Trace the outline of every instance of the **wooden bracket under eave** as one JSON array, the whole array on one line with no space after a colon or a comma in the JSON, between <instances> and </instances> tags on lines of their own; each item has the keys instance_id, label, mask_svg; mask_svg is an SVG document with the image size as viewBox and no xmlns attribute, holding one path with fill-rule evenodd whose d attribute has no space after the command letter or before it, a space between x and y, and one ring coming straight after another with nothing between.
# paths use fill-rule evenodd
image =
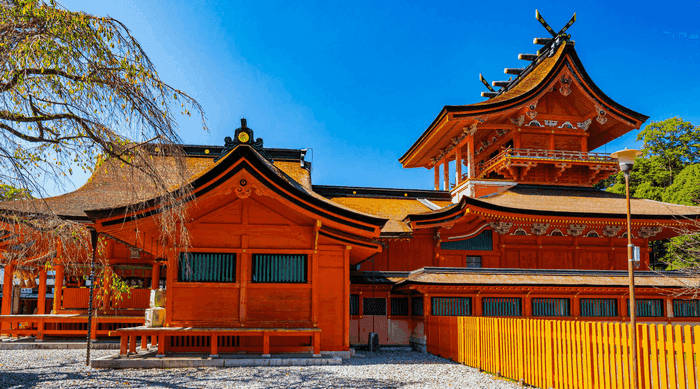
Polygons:
<instances>
[{"instance_id":1,"label":"wooden bracket under eave","mask_svg":"<svg viewBox=\"0 0 700 389\"><path fill-rule=\"evenodd\" d=\"M314 228L314 250L318 250L318 246L319 232L322 226L322 221L317 219Z\"/></svg>"}]
</instances>

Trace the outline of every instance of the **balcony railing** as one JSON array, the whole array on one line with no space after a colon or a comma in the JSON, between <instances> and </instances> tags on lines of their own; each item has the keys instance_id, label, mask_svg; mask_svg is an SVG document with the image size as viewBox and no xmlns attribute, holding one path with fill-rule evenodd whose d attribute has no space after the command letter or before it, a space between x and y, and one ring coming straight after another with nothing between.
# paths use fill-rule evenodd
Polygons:
<instances>
[{"instance_id":1,"label":"balcony railing","mask_svg":"<svg viewBox=\"0 0 700 389\"><path fill-rule=\"evenodd\" d=\"M478 178L484 173L490 170L503 161L510 159L517 159L562 162L564 161L577 162L613 163L617 163L616 159L605 153L597 153L570 151L534 149L507 149L485 162L477 164L475 173Z\"/></svg>"}]
</instances>

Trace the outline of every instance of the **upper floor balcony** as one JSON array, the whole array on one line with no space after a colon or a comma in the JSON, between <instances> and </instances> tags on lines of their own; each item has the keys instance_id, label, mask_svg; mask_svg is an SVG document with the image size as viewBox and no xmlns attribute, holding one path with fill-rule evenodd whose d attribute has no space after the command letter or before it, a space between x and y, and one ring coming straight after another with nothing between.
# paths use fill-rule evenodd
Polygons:
<instances>
[{"instance_id":1,"label":"upper floor balcony","mask_svg":"<svg viewBox=\"0 0 700 389\"><path fill-rule=\"evenodd\" d=\"M523 183L531 183L588 186L592 185L608 177L618 171L618 164L616 159L612 158L609 154L574 151L535 149L508 148L489 159L476 164L473 179L493 179L510 180ZM468 179L467 175L463 175L462 180Z\"/></svg>"}]
</instances>

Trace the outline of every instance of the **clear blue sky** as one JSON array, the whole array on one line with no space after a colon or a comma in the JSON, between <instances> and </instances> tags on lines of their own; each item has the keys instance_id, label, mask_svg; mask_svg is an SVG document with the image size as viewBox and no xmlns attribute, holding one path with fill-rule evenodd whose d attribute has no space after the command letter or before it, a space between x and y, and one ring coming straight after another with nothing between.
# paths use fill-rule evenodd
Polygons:
<instances>
[{"instance_id":1,"label":"clear blue sky","mask_svg":"<svg viewBox=\"0 0 700 389\"><path fill-rule=\"evenodd\" d=\"M536 52L531 39L548 35L534 18L536 7L556 31L577 11L578 20L570 30L582 62L597 85L612 99L657 121L677 115L700 126L700 1L663 2L595 1L539 1L536 6L524 1L416 2L295 1L291 2L174 0L61 1L66 8L115 17L128 26L144 47L164 80L199 100L207 112L211 133L204 133L196 120L180 120L183 141L193 144L223 144L223 137L231 135L243 116L268 148L313 148L313 184L415 188L431 188L432 172L425 169L403 169L398 160L432 121L444 105L467 104L482 101L479 72L490 80L504 80L503 68L525 66L516 55ZM607 145L607 153L626 147L639 147L634 133Z\"/></svg>"}]
</instances>

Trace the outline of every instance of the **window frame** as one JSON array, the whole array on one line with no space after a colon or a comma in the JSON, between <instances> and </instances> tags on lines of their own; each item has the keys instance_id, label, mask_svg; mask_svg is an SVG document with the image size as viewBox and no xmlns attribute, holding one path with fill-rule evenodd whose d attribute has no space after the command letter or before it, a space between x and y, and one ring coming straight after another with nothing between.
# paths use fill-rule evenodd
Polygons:
<instances>
[{"instance_id":1,"label":"window frame","mask_svg":"<svg viewBox=\"0 0 700 389\"><path fill-rule=\"evenodd\" d=\"M239 261L241 257L238 253L232 252L218 252L197 251L193 252L180 252L178 256L177 267L177 276L175 282L188 285L200 283L203 284L220 284L233 285L239 283L239 273L238 275L240 265ZM209 280L204 281L200 280L186 280L182 279L183 273L183 261L185 256L190 256L193 255L212 255L233 256L233 279L229 281L225 281L217 280L213 281Z\"/></svg>"},{"instance_id":2,"label":"window frame","mask_svg":"<svg viewBox=\"0 0 700 389\"><path fill-rule=\"evenodd\" d=\"M310 284L309 269L310 255L306 254L274 254L262 252L257 253L251 253L250 257L250 278L249 282L252 284L298 284ZM304 258L304 269L299 273L303 275L303 281L281 281L277 280L273 281L263 281L255 280L256 274L256 256L296 256Z\"/></svg>"}]
</instances>

